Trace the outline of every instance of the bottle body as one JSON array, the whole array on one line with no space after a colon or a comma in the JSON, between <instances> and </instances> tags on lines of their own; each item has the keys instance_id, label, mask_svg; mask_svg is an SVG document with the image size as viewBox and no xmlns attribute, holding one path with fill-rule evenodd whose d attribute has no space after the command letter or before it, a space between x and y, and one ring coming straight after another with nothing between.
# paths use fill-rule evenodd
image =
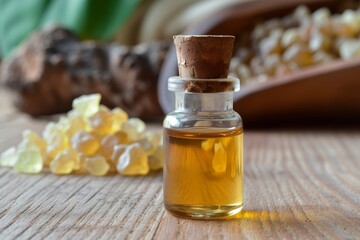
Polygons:
<instances>
[{"instance_id":1,"label":"bottle body","mask_svg":"<svg viewBox=\"0 0 360 240\"><path fill-rule=\"evenodd\" d=\"M195 218L223 218L237 213L241 210L243 203L243 131L241 117L232 110L232 93L177 93L176 100L176 110L168 115L164 121L164 147L165 151L164 174L164 204L166 209L177 216Z\"/></svg>"}]
</instances>

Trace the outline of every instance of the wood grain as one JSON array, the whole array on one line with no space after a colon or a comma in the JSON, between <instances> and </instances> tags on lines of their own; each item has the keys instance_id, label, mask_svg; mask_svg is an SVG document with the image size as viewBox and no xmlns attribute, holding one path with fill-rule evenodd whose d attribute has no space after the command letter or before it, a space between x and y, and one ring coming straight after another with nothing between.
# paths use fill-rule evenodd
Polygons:
<instances>
[{"instance_id":1,"label":"wood grain","mask_svg":"<svg viewBox=\"0 0 360 240\"><path fill-rule=\"evenodd\" d=\"M47 173L35 175L18 174L8 169L0 168L0 239L173 239L360 239L360 130L338 130L296 131L245 131L245 206L243 212L228 220L205 221L180 219L167 214L162 205L162 172L157 172L145 177L124 177L117 175L102 177L84 176L80 175L58 176ZM29 127L40 132L46 121L32 119L17 113L0 115L0 152L20 141L22 130Z\"/></svg>"},{"instance_id":2,"label":"wood grain","mask_svg":"<svg viewBox=\"0 0 360 240\"><path fill-rule=\"evenodd\" d=\"M235 239L300 239L322 239L326 238L343 239L360 239L360 172L360 154L359 150L360 142L359 133L345 132L285 132L281 133L273 132L247 132L246 137L245 188L245 209L235 220L225 221L192 221L176 218L166 213L162 219L156 236L164 240L167 236L171 239L177 237L181 239L191 238L196 239L210 238Z\"/></svg>"}]
</instances>

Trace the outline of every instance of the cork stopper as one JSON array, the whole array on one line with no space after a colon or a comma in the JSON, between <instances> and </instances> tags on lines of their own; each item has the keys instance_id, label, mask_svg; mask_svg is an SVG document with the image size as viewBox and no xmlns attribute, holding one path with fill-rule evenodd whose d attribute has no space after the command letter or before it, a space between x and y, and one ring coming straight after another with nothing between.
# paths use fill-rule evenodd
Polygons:
<instances>
[{"instance_id":1,"label":"cork stopper","mask_svg":"<svg viewBox=\"0 0 360 240\"><path fill-rule=\"evenodd\" d=\"M179 75L180 77L200 79L210 79L227 78L229 66L232 55L234 41L235 37L227 35L179 35L174 37L174 41L176 48L178 63Z\"/></svg>"}]
</instances>

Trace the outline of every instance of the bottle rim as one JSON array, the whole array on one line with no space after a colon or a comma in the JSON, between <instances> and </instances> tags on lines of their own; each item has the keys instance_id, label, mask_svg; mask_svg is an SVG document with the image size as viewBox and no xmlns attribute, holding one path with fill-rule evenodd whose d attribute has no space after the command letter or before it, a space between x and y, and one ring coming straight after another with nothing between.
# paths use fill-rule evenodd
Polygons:
<instances>
[{"instance_id":1,"label":"bottle rim","mask_svg":"<svg viewBox=\"0 0 360 240\"><path fill-rule=\"evenodd\" d=\"M168 90L176 92L186 92L207 93L230 92L236 92L240 90L240 79L233 77L214 79L204 79L186 78L178 76L173 76L168 79ZM201 91L201 89L198 91L193 91L191 90L194 85L204 86L208 86L209 91Z\"/></svg>"}]
</instances>

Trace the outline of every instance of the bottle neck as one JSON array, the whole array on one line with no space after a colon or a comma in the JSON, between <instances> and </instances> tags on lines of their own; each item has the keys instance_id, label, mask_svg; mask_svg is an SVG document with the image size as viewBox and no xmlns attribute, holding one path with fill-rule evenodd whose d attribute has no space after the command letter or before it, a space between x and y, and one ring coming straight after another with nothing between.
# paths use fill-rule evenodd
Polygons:
<instances>
[{"instance_id":1,"label":"bottle neck","mask_svg":"<svg viewBox=\"0 0 360 240\"><path fill-rule=\"evenodd\" d=\"M233 110L233 92L208 93L202 93L180 92L176 92L175 97L175 102L176 100L175 106L177 111L198 112L225 112Z\"/></svg>"}]
</instances>

